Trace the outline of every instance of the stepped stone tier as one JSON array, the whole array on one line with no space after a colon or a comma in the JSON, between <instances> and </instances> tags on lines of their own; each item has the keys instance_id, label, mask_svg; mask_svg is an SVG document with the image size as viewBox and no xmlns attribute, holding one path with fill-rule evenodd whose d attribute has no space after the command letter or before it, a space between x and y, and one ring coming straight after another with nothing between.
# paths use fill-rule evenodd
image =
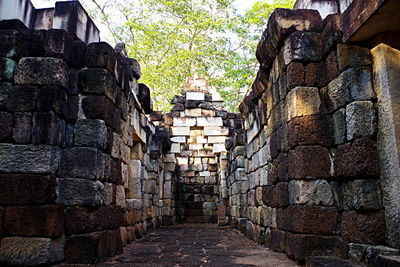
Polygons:
<instances>
[{"instance_id":1,"label":"stepped stone tier","mask_svg":"<svg viewBox=\"0 0 400 267\"><path fill-rule=\"evenodd\" d=\"M49 265L56 263L97 263L122 252L123 247L158 227L182 223L216 223L237 228L249 238L309 266L356 266L362 264L372 266L400 266L400 203L399 122L400 20L397 0L345 0L298 0L294 10L276 9L269 19L256 52L260 67L252 87L240 105L240 115L224 111L222 99L205 79L196 75L185 82L181 94L172 99L173 109L167 114L153 110L149 87L138 82L143 74L137 60L128 57L122 43L113 48L109 44L99 41L97 29L78 1L58 2L53 9L35 9L29 0L0 0L0 264Z\"/></svg>"}]
</instances>

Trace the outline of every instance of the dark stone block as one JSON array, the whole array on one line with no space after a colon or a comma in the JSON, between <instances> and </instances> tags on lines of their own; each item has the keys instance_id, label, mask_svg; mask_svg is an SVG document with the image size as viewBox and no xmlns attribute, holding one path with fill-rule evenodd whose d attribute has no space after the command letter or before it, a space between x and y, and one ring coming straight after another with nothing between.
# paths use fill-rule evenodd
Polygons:
<instances>
[{"instance_id":1,"label":"dark stone block","mask_svg":"<svg viewBox=\"0 0 400 267\"><path fill-rule=\"evenodd\" d=\"M58 174L62 177L84 178L89 179L98 179L104 176L104 158L101 151L95 148L83 147L77 147L73 148L68 148L63 150L61 156L61 161L59 170Z\"/></svg>"},{"instance_id":2,"label":"dark stone block","mask_svg":"<svg viewBox=\"0 0 400 267\"><path fill-rule=\"evenodd\" d=\"M13 114L8 112L0 112L0 142L7 142L11 141L12 133L14 122Z\"/></svg>"},{"instance_id":3,"label":"dark stone block","mask_svg":"<svg viewBox=\"0 0 400 267\"><path fill-rule=\"evenodd\" d=\"M274 186L263 187L263 201L267 206L274 207L284 207L288 205L289 204L289 200L288 183L286 182L281 182Z\"/></svg>"},{"instance_id":4,"label":"dark stone block","mask_svg":"<svg viewBox=\"0 0 400 267\"><path fill-rule=\"evenodd\" d=\"M145 114L149 114L153 111L151 105L151 99L150 90L145 84L139 83L139 91L138 98L145 113Z\"/></svg>"},{"instance_id":5,"label":"dark stone block","mask_svg":"<svg viewBox=\"0 0 400 267\"><path fill-rule=\"evenodd\" d=\"M116 131L120 133L120 124L121 118L119 113L109 98L105 96L89 96L84 98L82 102L82 106L85 114L88 119L102 119Z\"/></svg>"},{"instance_id":6,"label":"dark stone block","mask_svg":"<svg viewBox=\"0 0 400 267\"><path fill-rule=\"evenodd\" d=\"M329 178L330 176L330 168L331 164L330 160L329 151L325 148L317 146L299 146L294 150L290 151L289 156L288 164L289 174L289 179L306 179Z\"/></svg>"},{"instance_id":7,"label":"dark stone block","mask_svg":"<svg viewBox=\"0 0 400 267\"><path fill-rule=\"evenodd\" d=\"M4 57L11 58L16 60L22 57L26 57L28 56L35 57L44 56L44 49L39 40L35 36L31 35L30 31L18 20L15 22L21 23L24 29L18 29L18 27L15 23L14 26L10 25L6 25L7 21L0 21L0 57ZM9 23L12 21L8 21Z\"/></svg>"},{"instance_id":8,"label":"dark stone block","mask_svg":"<svg viewBox=\"0 0 400 267\"><path fill-rule=\"evenodd\" d=\"M187 100L185 104L186 108L189 109L193 109L198 107L203 101L197 100Z\"/></svg>"},{"instance_id":9,"label":"dark stone block","mask_svg":"<svg viewBox=\"0 0 400 267\"><path fill-rule=\"evenodd\" d=\"M352 211L348 211L343 213L342 223L341 228L341 232L343 239L353 243L361 243L376 244L376 245L385 243L385 218L384 211L383 210L379 211L363 212Z\"/></svg>"},{"instance_id":10,"label":"dark stone block","mask_svg":"<svg viewBox=\"0 0 400 267\"><path fill-rule=\"evenodd\" d=\"M334 160L334 177L341 180L355 178L359 177L363 179L368 178L378 178L380 172L379 163L379 159L377 149L375 142L369 139L365 138L356 139L353 143L348 143L338 146L336 156Z\"/></svg>"},{"instance_id":11,"label":"dark stone block","mask_svg":"<svg viewBox=\"0 0 400 267\"><path fill-rule=\"evenodd\" d=\"M285 53L285 64L289 64L292 61L311 62L320 61L322 58L322 42L321 33L311 32L295 31L288 37L287 44L285 42L285 49L287 49L288 53Z\"/></svg>"},{"instance_id":12,"label":"dark stone block","mask_svg":"<svg viewBox=\"0 0 400 267\"><path fill-rule=\"evenodd\" d=\"M73 236L67 238L64 251L65 255L65 261L68 263L93 264L98 263L102 261L106 258L108 254L107 241L107 236L105 232L97 232L93 233Z\"/></svg>"},{"instance_id":13,"label":"dark stone block","mask_svg":"<svg viewBox=\"0 0 400 267\"><path fill-rule=\"evenodd\" d=\"M6 110L7 106L7 101L8 103L9 96L13 88L12 84L10 83L4 82L0 82L0 110Z\"/></svg>"},{"instance_id":14,"label":"dark stone block","mask_svg":"<svg viewBox=\"0 0 400 267\"><path fill-rule=\"evenodd\" d=\"M46 31L45 52L46 57L57 57L64 58L70 64L72 57L73 45L73 41L71 37L65 30L57 29L50 29Z\"/></svg>"},{"instance_id":15,"label":"dark stone block","mask_svg":"<svg viewBox=\"0 0 400 267\"><path fill-rule=\"evenodd\" d=\"M2 207L0 207L0 237L1 237L5 234L4 225L4 219L5 209Z\"/></svg>"},{"instance_id":16,"label":"dark stone block","mask_svg":"<svg viewBox=\"0 0 400 267\"><path fill-rule=\"evenodd\" d=\"M19 112L34 111L43 112L47 112L52 110L61 115L63 105L65 105L66 98L63 88L56 86L38 86L22 85L18 85L14 86L9 97L7 107L10 111Z\"/></svg>"},{"instance_id":17,"label":"dark stone block","mask_svg":"<svg viewBox=\"0 0 400 267\"><path fill-rule=\"evenodd\" d=\"M362 267L358 264L355 264L350 261L335 257L330 257L324 256L322 257L308 257L306 262L306 266L309 267Z\"/></svg>"},{"instance_id":18,"label":"dark stone block","mask_svg":"<svg viewBox=\"0 0 400 267\"><path fill-rule=\"evenodd\" d=\"M285 252L285 243L286 233L283 231L281 231L273 229L271 232L271 236L270 239L269 244L267 244L268 247L275 251L281 252Z\"/></svg>"},{"instance_id":19,"label":"dark stone block","mask_svg":"<svg viewBox=\"0 0 400 267\"><path fill-rule=\"evenodd\" d=\"M290 147L301 145L314 145L329 146L333 144L333 125L332 118L328 115L311 115L309 116L297 117L293 119L289 122L288 129L288 135L289 143Z\"/></svg>"},{"instance_id":20,"label":"dark stone block","mask_svg":"<svg viewBox=\"0 0 400 267\"><path fill-rule=\"evenodd\" d=\"M100 43L92 43L87 46L87 48L85 60L85 64L87 67L94 68L102 68L106 69L111 72L109 73L114 73L115 71L116 59L116 54L113 48L107 43L103 42L98 42Z\"/></svg>"},{"instance_id":21,"label":"dark stone block","mask_svg":"<svg viewBox=\"0 0 400 267\"><path fill-rule=\"evenodd\" d=\"M94 210L92 210L86 207L81 207L77 206L75 207L71 207L66 210L66 229L68 234L77 234L88 233L100 230L108 230L117 229L124 224L124 212L122 208L118 206L101 206Z\"/></svg>"},{"instance_id":22,"label":"dark stone block","mask_svg":"<svg viewBox=\"0 0 400 267\"><path fill-rule=\"evenodd\" d=\"M116 85L116 81L113 75L108 71L104 69L84 69L79 72L79 87L81 91L85 94L92 94L105 95L115 104L117 90L115 90Z\"/></svg>"},{"instance_id":23,"label":"dark stone block","mask_svg":"<svg viewBox=\"0 0 400 267\"><path fill-rule=\"evenodd\" d=\"M94 147L102 149L105 149L108 141L107 128L105 122L101 120L90 120L87 119L83 120L77 120L75 127L75 144L78 146L85 146Z\"/></svg>"},{"instance_id":24,"label":"dark stone block","mask_svg":"<svg viewBox=\"0 0 400 267\"><path fill-rule=\"evenodd\" d=\"M332 236L308 235L287 233L286 234L285 244L286 252L289 258L303 262L309 256L334 256L345 257L347 251L347 247L345 242L343 242L340 238Z\"/></svg>"},{"instance_id":25,"label":"dark stone block","mask_svg":"<svg viewBox=\"0 0 400 267\"><path fill-rule=\"evenodd\" d=\"M0 205L16 205L37 204L41 204L50 203L54 201L56 192L56 180L54 176L44 176L25 174L0 174Z\"/></svg>"},{"instance_id":26,"label":"dark stone block","mask_svg":"<svg viewBox=\"0 0 400 267\"><path fill-rule=\"evenodd\" d=\"M304 83L304 77L305 69L302 63L300 62L292 62L287 66L286 73L287 78L286 81L286 85L288 90L290 90L298 86L302 86Z\"/></svg>"},{"instance_id":27,"label":"dark stone block","mask_svg":"<svg viewBox=\"0 0 400 267\"><path fill-rule=\"evenodd\" d=\"M17 63L13 60L8 58L0 57L0 81L13 81L14 75L15 70L17 66Z\"/></svg>"},{"instance_id":28,"label":"dark stone block","mask_svg":"<svg viewBox=\"0 0 400 267\"><path fill-rule=\"evenodd\" d=\"M17 112L15 113L14 114L14 123L13 134L13 138L17 143L21 143L25 144L29 143L31 139L32 129L32 113L24 112Z\"/></svg>"},{"instance_id":29,"label":"dark stone block","mask_svg":"<svg viewBox=\"0 0 400 267\"><path fill-rule=\"evenodd\" d=\"M57 115L52 112L48 113L43 113L33 113L32 134L32 143L37 144L44 144L55 145L60 146L65 130L65 122L59 119Z\"/></svg>"},{"instance_id":30,"label":"dark stone block","mask_svg":"<svg viewBox=\"0 0 400 267\"><path fill-rule=\"evenodd\" d=\"M61 235L64 231L64 213L63 206L49 205L47 206L23 206L25 207L17 206L7 207L5 214L5 227L9 235L26 236L56 237Z\"/></svg>"},{"instance_id":31,"label":"dark stone block","mask_svg":"<svg viewBox=\"0 0 400 267\"><path fill-rule=\"evenodd\" d=\"M278 181L285 182L283 181L288 181L288 154L286 153L280 153L277 158L273 161L273 164L271 172L271 179L273 183L277 182Z\"/></svg>"},{"instance_id":32,"label":"dark stone block","mask_svg":"<svg viewBox=\"0 0 400 267\"><path fill-rule=\"evenodd\" d=\"M334 234L336 230L337 219L338 217L337 209L333 207L305 206L293 205L285 209L283 214L282 227L284 230L298 233L317 234Z\"/></svg>"}]
</instances>

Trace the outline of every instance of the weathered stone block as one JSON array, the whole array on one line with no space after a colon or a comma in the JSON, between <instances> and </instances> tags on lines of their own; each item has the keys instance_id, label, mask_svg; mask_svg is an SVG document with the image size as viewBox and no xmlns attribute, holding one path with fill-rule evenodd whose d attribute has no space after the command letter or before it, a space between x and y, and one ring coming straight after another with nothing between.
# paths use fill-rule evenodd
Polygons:
<instances>
[{"instance_id":1,"label":"weathered stone block","mask_svg":"<svg viewBox=\"0 0 400 267\"><path fill-rule=\"evenodd\" d=\"M36 204L40 204L51 203L55 199L56 191L55 192L56 184L56 180L54 176L43 176L24 174L0 174L0 205L17 205Z\"/></svg>"},{"instance_id":2,"label":"weathered stone block","mask_svg":"<svg viewBox=\"0 0 400 267\"><path fill-rule=\"evenodd\" d=\"M204 135L207 136L228 136L229 134L229 129L224 127L204 127Z\"/></svg>"},{"instance_id":3,"label":"weathered stone block","mask_svg":"<svg viewBox=\"0 0 400 267\"><path fill-rule=\"evenodd\" d=\"M50 85L51 86L39 86L22 85L20 86L14 86L9 96L7 107L10 111L22 112L29 111L40 111L47 112L53 110L58 113L62 113L63 107L65 104L65 93L62 87Z\"/></svg>"},{"instance_id":4,"label":"weathered stone block","mask_svg":"<svg viewBox=\"0 0 400 267\"><path fill-rule=\"evenodd\" d=\"M87 48L85 60L85 64L87 67L94 68L102 68L107 69L110 73L114 73L115 69L116 59L116 54L113 48L107 43L103 42L98 42L100 43L92 43L87 46Z\"/></svg>"},{"instance_id":5,"label":"weathered stone block","mask_svg":"<svg viewBox=\"0 0 400 267\"><path fill-rule=\"evenodd\" d=\"M314 32L305 32L299 31L293 33L286 39L284 47L284 61L286 65L293 61L300 61L305 62L320 61L322 56L322 45L321 34Z\"/></svg>"},{"instance_id":6,"label":"weathered stone block","mask_svg":"<svg viewBox=\"0 0 400 267\"><path fill-rule=\"evenodd\" d=\"M333 125L332 120L330 116L322 115L311 115L309 116L298 117L291 120L288 126L288 137L289 145L292 147L300 145L313 145L330 146L333 142Z\"/></svg>"},{"instance_id":7,"label":"weathered stone block","mask_svg":"<svg viewBox=\"0 0 400 267\"><path fill-rule=\"evenodd\" d=\"M79 146L90 146L102 149L106 149L108 135L107 134L107 128L105 122L101 120L91 120L85 119L87 120L77 120L75 128L75 144Z\"/></svg>"},{"instance_id":8,"label":"weathered stone block","mask_svg":"<svg viewBox=\"0 0 400 267\"><path fill-rule=\"evenodd\" d=\"M197 101L204 101L205 99L205 94L201 92L186 92L186 100L188 101L192 100Z\"/></svg>"},{"instance_id":9,"label":"weathered stone block","mask_svg":"<svg viewBox=\"0 0 400 267\"><path fill-rule=\"evenodd\" d=\"M0 261L3 262L15 265L15 264L22 265L33 265L48 264L60 261L64 259L64 236L57 239L44 238L30 237L6 237L1 240L0 249Z\"/></svg>"},{"instance_id":10,"label":"weathered stone block","mask_svg":"<svg viewBox=\"0 0 400 267\"><path fill-rule=\"evenodd\" d=\"M357 67L371 65L372 63L372 57L369 49L353 45L339 44L338 43L337 50L337 55L339 67L339 71L342 72L347 69L351 67Z\"/></svg>"},{"instance_id":11,"label":"weathered stone block","mask_svg":"<svg viewBox=\"0 0 400 267\"><path fill-rule=\"evenodd\" d=\"M287 77L286 82L287 89L289 90L296 87L301 86L304 84L304 77L305 69L302 63L300 62L292 62L287 66L286 73Z\"/></svg>"},{"instance_id":12,"label":"weathered stone block","mask_svg":"<svg viewBox=\"0 0 400 267\"><path fill-rule=\"evenodd\" d=\"M103 120L114 129L120 131L120 123L121 119L118 110L114 106L112 102L108 97L104 96L89 96L84 98L82 102L82 107L85 114L88 119L101 119Z\"/></svg>"},{"instance_id":13,"label":"weathered stone block","mask_svg":"<svg viewBox=\"0 0 400 267\"><path fill-rule=\"evenodd\" d=\"M116 81L113 75L108 71L104 69L92 69L84 69L79 72L79 87L82 93L88 94L92 94L105 95L115 104L117 91L116 90Z\"/></svg>"},{"instance_id":14,"label":"weathered stone block","mask_svg":"<svg viewBox=\"0 0 400 267\"><path fill-rule=\"evenodd\" d=\"M0 108L4 109L7 105L8 99L13 87L11 83L4 82L0 82Z\"/></svg>"},{"instance_id":15,"label":"weathered stone block","mask_svg":"<svg viewBox=\"0 0 400 267\"><path fill-rule=\"evenodd\" d=\"M271 175L271 182L282 181L287 181L288 179L288 154L286 153L280 153L277 158L273 161L272 167L270 171L271 172L270 177Z\"/></svg>"},{"instance_id":16,"label":"weathered stone block","mask_svg":"<svg viewBox=\"0 0 400 267\"><path fill-rule=\"evenodd\" d=\"M8 112L0 112L0 142L10 142L11 140L13 127L14 121L13 114Z\"/></svg>"},{"instance_id":17,"label":"weathered stone block","mask_svg":"<svg viewBox=\"0 0 400 267\"><path fill-rule=\"evenodd\" d=\"M171 130L171 135L174 136L189 136L190 134L190 127L172 127L170 128Z\"/></svg>"},{"instance_id":18,"label":"weathered stone block","mask_svg":"<svg viewBox=\"0 0 400 267\"><path fill-rule=\"evenodd\" d=\"M173 126L176 127L183 127L192 126L196 126L196 118L184 117L176 117L174 118L173 119ZM185 141L186 140L182 141L185 142ZM175 142L177 141L172 141Z\"/></svg>"},{"instance_id":19,"label":"weathered stone block","mask_svg":"<svg viewBox=\"0 0 400 267\"><path fill-rule=\"evenodd\" d=\"M43 85L57 85L61 86L65 88L68 87L68 80L69 76L68 67L65 61L58 58L54 58L28 57L21 59L16 69L14 78L16 84Z\"/></svg>"},{"instance_id":20,"label":"weathered stone block","mask_svg":"<svg viewBox=\"0 0 400 267\"><path fill-rule=\"evenodd\" d=\"M6 230L10 235L21 236L28 236L35 237L33 236L50 237L59 237L64 231L64 212L62 206L50 205L45 206L15 206L7 207L5 214L5 225Z\"/></svg>"},{"instance_id":21,"label":"weathered stone block","mask_svg":"<svg viewBox=\"0 0 400 267\"><path fill-rule=\"evenodd\" d=\"M375 142L369 139L365 138L356 139L353 143L348 143L338 146L337 152L334 161L334 176L339 179L347 179L359 177L364 179L367 178L375 178L379 177L379 163L378 154Z\"/></svg>"},{"instance_id":22,"label":"weathered stone block","mask_svg":"<svg viewBox=\"0 0 400 267\"><path fill-rule=\"evenodd\" d=\"M14 112L14 124L13 131L12 136L13 134L13 139L18 143L29 143L30 141L31 136L32 132L32 115L33 114L25 112L27 113L16 112L15 114Z\"/></svg>"},{"instance_id":23,"label":"weathered stone block","mask_svg":"<svg viewBox=\"0 0 400 267\"><path fill-rule=\"evenodd\" d=\"M351 242L360 243L376 244L380 244L385 242L385 226L384 211L380 210L382 211L366 212L361 213L356 211L348 211L343 213L341 229L342 238Z\"/></svg>"},{"instance_id":24,"label":"weathered stone block","mask_svg":"<svg viewBox=\"0 0 400 267\"><path fill-rule=\"evenodd\" d=\"M263 68L267 70L275 57L275 51L279 51L286 37L293 32L298 31L320 31L322 28L322 20L319 13L312 10L298 10L294 11L289 9L276 9L269 19L268 22L268 29L263 33L262 38L257 48L257 58Z\"/></svg>"},{"instance_id":25,"label":"weathered stone block","mask_svg":"<svg viewBox=\"0 0 400 267\"><path fill-rule=\"evenodd\" d=\"M101 151L95 148L74 147L76 148L68 148L64 150L61 154L61 159L59 173L60 177L74 177L90 179L98 179L104 176L104 159L103 155Z\"/></svg>"},{"instance_id":26,"label":"weathered stone block","mask_svg":"<svg viewBox=\"0 0 400 267\"><path fill-rule=\"evenodd\" d=\"M13 81L14 75L15 70L17 66L17 63L11 59L7 58L0 57L0 81Z\"/></svg>"},{"instance_id":27,"label":"weathered stone block","mask_svg":"<svg viewBox=\"0 0 400 267\"><path fill-rule=\"evenodd\" d=\"M292 179L309 179L326 178L330 177L330 165L331 167L329 152L326 148L321 147L317 146L301 146L289 152L288 166L289 178Z\"/></svg>"},{"instance_id":28,"label":"weathered stone block","mask_svg":"<svg viewBox=\"0 0 400 267\"><path fill-rule=\"evenodd\" d=\"M57 203L67 206L80 205L96 206L103 204L103 196L102 191L104 186L101 182L97 181L92 181L84 179L72 178L62 178L57 180L57 190L58 194L57 199Z\"/></svg>"},{"instance_id":29,"label":"weathered stone block","mask_svg":"<svg viewBox=\"0 0 400 267\"><path fill-rule=\"evenodd\" d=\"M285 246L288 257L296 260L300 260L304 261L307 257L312 256L320 255L321 256L335 256L344 257L347 251L346 244L343 240L337 237L332 236L310 235L295 234L287 233L285 241Z\"/></svg>"},{"instance_id":30,"label":"weathered stone block","mask_svg":"<svg viewBox=\"0 0 400 267\"><path fill-rule=\"evenodd\" d=\"M197 126L212 126L216 127L221 126L221 127L223 126L223 122L221 117L198 117L197 120Z\"/></svg>"},{"instance_id":31,"label":"weathered stone block","mask_svg":"<svg viewBox=\"0 0 400 267\"><path fill-rule=\"evenodd\" d=\"M355 180L350 182L344 183L341 188L343 196L343 208L346 210L358 209L365 210L377 210L382 208L382 197L380 188L380 184L379 180Z\"/></svg>"},{"instance_id":32,"label":"weathered stone block","mask_svg":"<svg viewBox=\"0 0 400 267\"><path fill-rule=\"evenodd\" d=\"M336 145L341 144L343 144L346 140L346 110L343 108L334 113L332 117L333 119L334 135L335 143Z\"/></svg>"},{"instance_id":33,"label":"weathered stone block","mask_svg":"<svg viewBox=\"0 0 400 267\"><path fill-rule=\"evenodd\" d=\"M333 111L338 109L342 107L353 100L360 101L365 100L369 100L375 98L375 94L373 90L372 83L371 72L370 68L366 67L361 67L357 68L351 68L343 72L335 79L328 84L326 88L323 89L323 93L327 99L328 111Z\"/></svg>"},{"instance_id":34,"label":"weathered stone block","mask_svg":"<svg viewBox=\"0 0 400 267\"><path fill-rule=\"evenodd\" d=\"M65 245L65 261L68 263L83 263L92 264L97 263L101 261L108 256L107 237L106 232L97 232L93 233L73 236L67 238Z\"/></svg>"},{"instance_id":35,"label":"weathered stone block","mask_svg":"<svg viewBox=\"0 0 400 267\"><path fill-rule=\"evenodd\" d=\"M65 124L57 115L52 112L48 113L41 113L38 112L33 114L32 123L32 143L37 144L44 144L55 145L59 146L61 144L62 140L65 130Z\"/></svg>"},{"instance_id":36,"label":"weathered stone block","mask_svg":"<svg viewBox=\"0 0 400 267\"><path fill-rule=\"evenodd\" d=\"M347 139L351 140L358 137L368 137L373 136L377 129L377 118L375 109L373 103L369 101L355 101L346 106L346 121Z\"/></svg>"},{"instance_id":37,"label":"weathered stone block","mask_svg":"<svg viewBox=\"0 0 400 267\"><path fill-rule=\"evenodd\" d=\"M332 189L329 183L325 180L307 181L302 180L300 181L291 181L289 184L289 198L290 204L300 204L317 205L321 205L328 206L333 205L333 198Z\"/></svg>"},{"instance_id":38,"label":"weathered stone block","mask_svg":"<svg viewBox=\"0 0 400 267\"><path fill-rule=\"evenodd\" d=\"M332 207L304 206L293 205L285 209L283 215L282 225L282 229L288 231L300 233L321 234L331 234L335 233L336 229L336 225L338 216L336 208Z\"/></svg>"},{"instance_id":39,"label":"weathered stone block","mask_svg":"<svg viewBox=\"0 0 400 267\"><path fill-rule=\"evenodd\" d=\"M0 144L0 151L3 153L0 153L0 171L4 172L17 173L54 173L58 168L60 157L60 151L57 147L45 145L20 145L4 144Z\"/></svg>"},{"instance_id":40,"label":"weathered stone block","mask_svg":"<svg viewBox=\"0 0 400 267\"><path fill-rule=\"evenodd\" d=\"M263 201L267 206L276 207L284 207L288 205L289 203L289 198L288 183L284 182L281 182L274 186L271 186L263 187Z\"/></svg>"},{"instance_id":41,"label":"weathered stone block","mask_svg":"<svg viewBox=\"0 0 400 267\"><path fill-rule=\"evenodd\" d=\"M286 98L287 114L287 122L294 118L300 116L311 115L319 113L321 104L318 88L312 87L297 87L290 91Z\"/></svg>"}]
</instances>

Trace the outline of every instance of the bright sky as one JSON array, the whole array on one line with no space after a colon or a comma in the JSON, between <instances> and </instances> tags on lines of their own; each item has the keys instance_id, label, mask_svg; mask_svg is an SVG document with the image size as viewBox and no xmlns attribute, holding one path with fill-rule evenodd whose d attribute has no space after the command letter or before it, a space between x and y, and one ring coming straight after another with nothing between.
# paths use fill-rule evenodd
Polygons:
<instances>
[{"instance_id":1,"label":"bright sky","mask_svg":"<svg viewBox=\"0 0 400 267\"><path fill-rule=\"evenodd\" d=\"M234 4L236 8L240 14L244 14L245 11L251 8L251 6L258 0L236 0ZM72 1L70 0L31 0L31 1L35 7L36 8L44 8L53 7L55 6L55 2L60 1ZM101 34L101 38L102 40L106 40L110 42L112 39L110 34L107 28L98 21L95 20L96 25L99 29ZM274 2L274 0L266 0L269 2Z\"/></svg>"},{"instance_id":2,"label":"bright sky","mask_svg":"<svg viewBox=\"0 0 400 267\"><path fill-rule=\"evenodd\" d=\"M241 13L250 8L257 0L236 0L235 2L235 6L238 10ZM57 0L32 0L31 1L34 5L37 8L54 7L54 4ZM68 0L58 0L59 1L70 1Z\"/></svg>"}]
</instances>

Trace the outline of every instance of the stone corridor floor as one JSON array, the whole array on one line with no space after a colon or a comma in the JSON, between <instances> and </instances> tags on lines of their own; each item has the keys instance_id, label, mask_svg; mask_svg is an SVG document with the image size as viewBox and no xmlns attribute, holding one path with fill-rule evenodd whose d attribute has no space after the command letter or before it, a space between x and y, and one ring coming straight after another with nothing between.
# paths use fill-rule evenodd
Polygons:
<instances>
[{"instance_id":1,"label":"stone corridor floor","mask_svg":"<svg viewBox=\"0 0 400 267\"><path fill-rule=\"evenodd\" d=\"M125 247L124 253L108 260L104 265L123 266L133 266L148 267L146 266L163 267L229 267L240 266L244 267L259 266L271 267L290 266L297 266L296 263L288 259L286 255L274 252L254 242L249 240L237 231L229 228L222 228L214 225L184 224L158 229L141 239L136 241Z\"/></svg>"}]
</instances>

